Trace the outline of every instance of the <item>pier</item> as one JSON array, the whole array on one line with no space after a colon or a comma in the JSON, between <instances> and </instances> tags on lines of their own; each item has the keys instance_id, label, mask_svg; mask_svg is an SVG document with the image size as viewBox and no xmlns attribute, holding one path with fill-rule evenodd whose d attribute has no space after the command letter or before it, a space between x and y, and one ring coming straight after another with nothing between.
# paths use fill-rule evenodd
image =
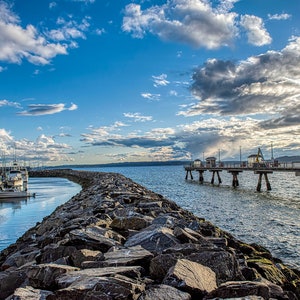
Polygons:
<instances>
[{"instance_id":1,"label":"pier","mask_svg":"<svg viewBox=\"0 0 300 300\"><path fill-rule=\"evenodd\" d=\"M212 175L210 183L214 184L216 176L220 185L222 182L220 173L223 171L227 171L227 172L232 174L232 187L237 188L239 185L238 175L242 172L246 171L250 171L258 175L258 183L257 181L256 191L260 192L262 188L262 183L264 179L267 191L271 191L271 184L269 180L268 175L274 172L294 172L296 176L300 176L300 162L290 163L277 164L257 163L250 164L245 162L238 164L231 164L229 163L225 164L222 162L216 163L209 160L204 163L199 160L197 160L188 165L184 166L186 173L185 179L188 180L189 178L192 180L194 179L193 172L199 172L199 180L200 184L204 184L204 173L207 171L213 174Z\"/></svg>"}]
</instances>

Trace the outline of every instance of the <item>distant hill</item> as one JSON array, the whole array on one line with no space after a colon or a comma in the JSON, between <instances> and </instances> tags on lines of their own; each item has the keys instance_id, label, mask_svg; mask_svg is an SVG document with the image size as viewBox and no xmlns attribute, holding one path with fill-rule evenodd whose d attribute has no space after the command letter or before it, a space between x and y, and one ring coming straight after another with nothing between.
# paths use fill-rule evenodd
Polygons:
<instances>
[{"instance_id":1,"label":"distant hill","mask_svg":"<svg viewBox=\"0 0 300 300\"><path fill-rule=\"evenodd\" d=\"M190 163L192 161L153 161L149 162L145 161L146 162L128 162L100 164L90 164L70 165L64 165L51 167L47 167L47 169L56 168L54 169L61 168L89 168L110 167L125 167L146 166L154 166L175 165L185 165Z\"/></svg>"},{"instance_id":2,"label":"distant hill","mask_svg":"<svg viewBox=\"0 0 300 300\"><path fill-rule=\"evenodd\" d=\"M275 159L278 160L280 162L300 162L300 156L282 156Z\"/></svg>"},{"instance_id":3,"label":"distant hill","mask_svg":"<svg viewBox=\"0 0 300 300\"><path fill-rule=\"evenodd\" d=\"M181 166L187 165L191 163L191 160L187 161L180 161L174 160L176 161L156 161L146 162L148 161L140 162L120 162L116 163L98 164L83 164L65 165L49 167L47 167L47 169L58 168L91 168L112 167L127 167L146 166L150 166L179 165L183 165ZM276 158L279 162L300 162L300 156L284 156ZM241 163L238 161L223 161L221 162L228 164L226 163L236 164Z\"/></svg>"}]
</instances>

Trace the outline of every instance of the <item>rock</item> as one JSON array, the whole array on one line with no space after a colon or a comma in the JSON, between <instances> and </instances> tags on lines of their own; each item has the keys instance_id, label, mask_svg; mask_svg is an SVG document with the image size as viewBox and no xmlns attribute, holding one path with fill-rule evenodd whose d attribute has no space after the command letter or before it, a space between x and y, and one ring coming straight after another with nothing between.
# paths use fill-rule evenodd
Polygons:
<instances>
[{"instance_id":1,"label":"rock","mask_svg":"<svg viewBox=\"0 0 300 300\"><path fill-rule=\"evenodd\" d=\"M247 281L228 282L221 284L218 288L207 295L204 299L211 299L220 298L224 299L228 298L232 298L233 294L236 298L237 297L258 296L264 299L288 299L288 298L280 287L266 281L262 282Z\"/></svg>"},{"instance_id":2,"label":"rock","mask_svg":"<svg viewBox=\"0 0 300 300\"><path fill-rule=\"evenodd\" d=\"M201 297L217 288L216 275L211 269L195 262L190 261L186 259L179 259L176 263L174 267L170 268L168 272L163 281L164 284L167 284L189 293L194 297Z\"/></svg>"},{"instance_id":3,"label":"rock","mask_svg":"<svg viewBox=\"0 0 300 300\"><path fill-rule=\"evenodd\" d=\"M156 256L151 260L150 267L150 273L151 277L160 282L162 282L162 281L168 272L170 268L174 266L179 258L184 258L184 256L179 254L169 253L171 254L160 254Z\"/></svg>"},{"instance_id":4,"label":"rock","mask_svg":"<svg viewBox=\"0 0 300 300\"><path fill-rule=\"evenodd\" d=\"M102 268L86 269L78 271L73 271L57 276L55 281L59 288L62 289L66 288L72 284L76 282L87 281L97 277L104 277L120 275L126 276L135 279L141 278L143 273L144 273L144 269L140 266L124 266L120 267L112 267Z\"/></svg>"},{"instance_id":5,"label":"rock","mask_svg":"<svg viewBox=\"0 0 300 300\"><path fill-rule=\"evenodd\" d=\"M66 288L55 291L54 295L47 296L47 300L79 299L105 299L109 300L118 299L137 299L146 286L138 281L121 275L118 275L114 277L87 277L80 280L76 280L70 285Z\"/></svg>"},{"instance_id":6,"label":"rock","mask_svg":"<svg viewBox=\"0 0 300 300\"><path fill-rule=\"evenodd\" d=\"M46 246L45 246L40 253L40 254L37 258L37 262L40 263L48 263L56 261L62 258L68 258L75 250L76 252L76 247L72 246L67 246L56 244L50 244Z\"/></svg>"},{"instance_id":7,"label":"rock","mask_svg":"<svg viewBox=\"0 0 300 300\"><path fill-rule=\"evenodd\" d=\"M144 268L148 268L150 261L150 260L153 256L153 254L145 249L139 245L137 246L129 247L120 249L115 251L111 251L104 254L104 259L101 263L101 266L106 267L119 266L140 265L144 267Z\"/></svg>"},{"instance_id":8,"label":"rock","mask_svg":"<svg viewBox=\"0 0 300 300\"><path fill-rule=\"evenodd\" d=\"M173 235L173 231L171 229L164 227L155 228L151 228L147 227L147 228L134 235L131 237L129 237L124 245L125 247L129 247L133 246L140 245L147 250L152 252L159 253L168 248L180 243L178 239Z\"/></svg>"},{"instance_id":9,"label":"rock","mask_svg":"<svg viewBox=\"0 0 300 300\"><path fill-rule=\"evenodd\" d=\"M102 233L97 226L93 226L95 227L89 227L85 229L80 229L72 230L69 234L69 241L67 245L71 245L74 246L79 249L82 248L87 248L93 250L98 250L102 252L107 252L110 248L114 246L121 245L120 243L112 239L104 237Z\"/></svg>"},{"instance_id":10,"label":"rock","mask_svg":"<svg viewBox=\"0 0 300 300\"><path fill-rule=\"evenodd\" d=\"M234 254L224 250L220 248L216 249L212 249L199 251L186 256L186 258L192 261L199 263L212 269L217 275L217 280L218 284L227 281L235 280L239 279L239 280L243 278L242 273L240 272L238 260L236 258Z\"/></svg>"},{"instance_id":11,"label":"rock","mask_svg":"<svg viewBox=\"0 0 300 300\"><path fill-rule=\"evenodd\" d=\"M173 287L168 285L161 284L159 285L155 285L144 291L138 299L139 300L189 300L191 299L191 295L185 292L179 290Z\"/></svg>"},{"instance_id":12,"label":"rock","mask_svg":"<svg viewBox=\"0 0 300 300\"><path fill-rule=\"evenodd\" d=\"M40 289L47 289L51 290L56 288L56 278L60 276L62 274L73 271L79 270L80 269L74 267L62 265L54 264L38 264L40 265L35 265L30 267L27 272L27 276L29 280L30 285L35 288Z\"/></svg>"},{"instance_id":13,"label":"rock","mask_svg":"<svg viewBox=\"0 0 300 300\"><path fill-rule=\"evenodd\" d=\"M251 259L247 259L247 262L248 266L256 269L260 275L268 280L277 284L283 285L285 283L286 279L284 275L274 263L270 260L266 258L249 258Z\"/></svg>"},{"instance_id":14,"label":"rock","mask_svg":"<svg viewBox=\"0 0 300 300\"><path fill-rule=\"evenodd\" d=\"M86 261L99 261L103 259L104 257L103 253L101 251L85 249L81 249L79 250L75 249L73 252L72 254L71 252L70 258L72 265L79 268L82 268L82 263Z\"/></svg>"},{"instance_id":15,"label":"rock","mask_svg":"<svg viewBox=\"0 0 300 300\"><path fill-rule=\"evenodd\" d=\"M35 289L29 286L27 286L23 288L17 288L13 294L6 298L6 300L46 300L46 299L49 295L53 295L53 293L49 291L43 290Z\"/></svg>"},{"instance_id":16,"label":"rock","mask_svg":"<svg viewBox=\"0 0 300 300\"><path fill-rule=\"evenodd\" d=\"M140 230L150 225L153 219L154 218L148 217L146 217L142 215L133 215L135 216L121 217L116 217L112 222L110 225L113 229L124 230L132 229L135 230Z\"/></svg>"},{"instance_id":17,"label":"rock","mask_svg":"<svg viewBox=\"0 0 300 300\"><path fill-rule=\"evenodd\" d=\"M14 269L12 270L8 270L0 273L0 299L4 299L13 293L15 289L16 289L22 285L26 279L26 274L25 270L22 270Z\"/></svg>"}]
</instances>

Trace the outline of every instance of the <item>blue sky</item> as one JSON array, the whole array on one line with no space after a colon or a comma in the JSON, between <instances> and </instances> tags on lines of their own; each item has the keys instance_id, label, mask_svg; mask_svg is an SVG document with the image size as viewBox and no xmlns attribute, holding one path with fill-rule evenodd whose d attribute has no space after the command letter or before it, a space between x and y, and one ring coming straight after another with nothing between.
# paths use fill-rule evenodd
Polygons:
<instances>
[{"instance_id":1,"label":"blue sky","mask_svg":"<svg viewBox=\"0 0 300 300\"><path fill-rule=\"evenodd\" d=\"M261 146L266 158L270 158L270 150L272 143L275 157L286 155L300 155L300 0L210 0L159 0L155 1L99 0L26 0L0 1L0 153L8 159L15 153L20 159L33 164L50 165L193 159L220 155L223 160L239 159L240 149L244 160Z\"/></svg>"}]
</instances>

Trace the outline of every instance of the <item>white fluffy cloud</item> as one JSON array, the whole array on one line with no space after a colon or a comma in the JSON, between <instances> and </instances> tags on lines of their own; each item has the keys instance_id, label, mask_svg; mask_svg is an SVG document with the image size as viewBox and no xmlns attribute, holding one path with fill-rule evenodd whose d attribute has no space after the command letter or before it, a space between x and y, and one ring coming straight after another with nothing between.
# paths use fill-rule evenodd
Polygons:
<instances>
[{"instance_id":1,"label":"white fluffy cloud","mask_svg":"<svg viewBox=\"0 0 300 300\"><path fill-rule=\"evenodd\" d=\"M237 33L236 20L237 14L229 11L235 1L222 1L220 6L213 8L208 1L200 0L171 0L160 6L152 6L142 11L141 5L132 3L126 6L125 11L125 15L123 19L123 30L132 34L134 37L141 38L148 32L156 35L163 40L189 44L195 47L204 47L210 49L214 49L231 44L233 39Z\"/></svg>"},{"instance_id":2,"label":"white fluffy cloud","mask_svg":"<svg viewBox=\"0 0 300 300\"><path fill-rule=\"evenodd\" d=\"M21 27L21 22L18 16L12 11L12 7L3 1L0 1L0 61L20 64L24 59L35 65L45 65L50 63L52 59L58 55L63 55L67 54L68 50L76 45L75 39L84 38L84 32L89 26L87 18L85 19L79 24L73 20L68 21L62 20L58 23L59 28L44 32L40 32L35 26L29 24L25 27Z\"/></svg>"},{"instance_id":3,"label":"white fluffy cloud","mask_svg":"<svg viewBox=\"0 0 300 300\"><path fill-rule=\"evenodd\" d=\"M256 16L250 15L245 15L241 17L241 26L243 26L247 33L248 41L251 45L252 44L256 46L261 46L269 44L272 42L272 39L267 31L264 26L263 20L260 18Z\"/></svg>"}]
</instances>

